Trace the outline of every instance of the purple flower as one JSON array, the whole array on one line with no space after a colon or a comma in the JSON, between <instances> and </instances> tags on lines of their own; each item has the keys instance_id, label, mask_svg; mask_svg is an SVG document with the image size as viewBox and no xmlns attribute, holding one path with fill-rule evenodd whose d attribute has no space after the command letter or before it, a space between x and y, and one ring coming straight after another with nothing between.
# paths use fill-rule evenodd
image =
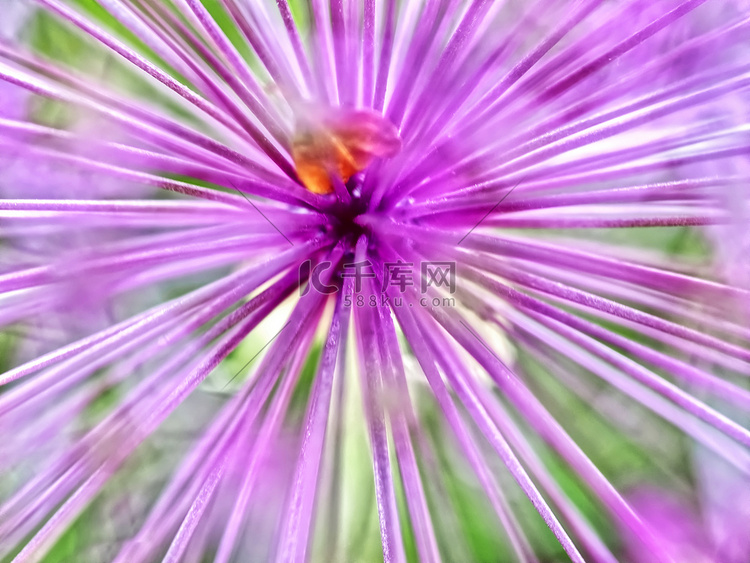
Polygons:
<instances>
[{"instance_id":1,"label":"purple flower","mask_svg":"<svg viewBox=\"0 0 750 563\"><path fill-rule=\"evenodd\" d=\"M689 531L700 557L712 541L696 519L670 503L642 502L622 491L657 480L679 490L699 471L684 461L697 446L745 476L750 473L748 285L742 250L747 247L750 9L745 2L718 0L357 1L37 0L26 24L0 43L2 178L0 182L0 322L4 328L0 404L0 558L16 561L344 561L373 559L372 529L384 561L646 561L678 561L674 545Z\"/></svg>"},{"instance_id":2,"label":"purple flower","mask_svg":"<svg viewBox=\"0 0 750 563\"><path fill-rule=\"evenodd\" d=\"M628 496L630 504L659 537L661 543L675 561L715 563L741 563L747 560L749 546L746 532L750 519L747 479L727 464L704 452L697 455L698 496L693 500L687 496L653 488L638 490ZM631 560L646 562L659 560L636 542L629 546Z\"/></svg>"}]
</instances>

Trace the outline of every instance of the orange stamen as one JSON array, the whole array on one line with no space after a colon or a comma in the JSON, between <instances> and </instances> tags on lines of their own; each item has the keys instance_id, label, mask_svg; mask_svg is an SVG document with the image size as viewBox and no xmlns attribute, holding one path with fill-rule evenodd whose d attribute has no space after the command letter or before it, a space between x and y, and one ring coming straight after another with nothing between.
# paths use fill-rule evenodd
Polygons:
<instances>
[{"instance_id":1,"label":"orange stamen","mask_svg":"<svg viewBox=\"0 0 750 563\"><path fill-rule=\"evenodd\" d=\"M374 159L391 157L398 153L401 147L401 140L395 127L377 113L367 110L329 110L316 121L308 118L298 124L297 131L292 141L292 157L300 180L312 192L318 194L328 194L333 192L332 175L335 175L345 183L355 174L365 169Z\"/></svg>"}]
</instances>

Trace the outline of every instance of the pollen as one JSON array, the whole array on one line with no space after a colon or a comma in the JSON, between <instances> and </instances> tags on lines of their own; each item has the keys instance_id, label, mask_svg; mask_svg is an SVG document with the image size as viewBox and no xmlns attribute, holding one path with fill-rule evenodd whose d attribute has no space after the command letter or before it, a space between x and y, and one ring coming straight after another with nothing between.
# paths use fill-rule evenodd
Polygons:
<instances>
[{"instance_id":1,"label":"pollen","mask_svg":"<svg viewBox=\"0 0 750 563\"><path fill-rule=\"evenodd\" d=\"M394 156L401 150L401 140L396 127L376 112L365 110L328 110L321 111L321 115L299 119L292 142L292 155L298 176L307 189L316 194L328 194L333 192L333 178L338 177L344 184L355 174L365 169L377 158L389 158Z\"/></svg>"}]
</instances>

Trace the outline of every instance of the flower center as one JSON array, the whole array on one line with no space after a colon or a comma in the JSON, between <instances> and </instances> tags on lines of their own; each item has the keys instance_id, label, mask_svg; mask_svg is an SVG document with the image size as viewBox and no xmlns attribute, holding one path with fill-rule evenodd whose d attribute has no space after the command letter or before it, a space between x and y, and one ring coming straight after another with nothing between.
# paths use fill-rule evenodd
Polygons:
<instances>
[{"instance_id":1,"label":"flower center","mask_svg":"<svg viewBox=\"0 0 750 563\"><path fill-rule=\"evenodd\" d=\"M357 218L367 212L368 208L367 201L360 194L363 180L361 175L352 176L344 185L351 196L351 201L346 203L340 202L330 210L328 215L330 218L329 228L336 238L342 239L347 237L353 245L364 232L364 228L357 222Z\"/></svg>"}]
</instances>

